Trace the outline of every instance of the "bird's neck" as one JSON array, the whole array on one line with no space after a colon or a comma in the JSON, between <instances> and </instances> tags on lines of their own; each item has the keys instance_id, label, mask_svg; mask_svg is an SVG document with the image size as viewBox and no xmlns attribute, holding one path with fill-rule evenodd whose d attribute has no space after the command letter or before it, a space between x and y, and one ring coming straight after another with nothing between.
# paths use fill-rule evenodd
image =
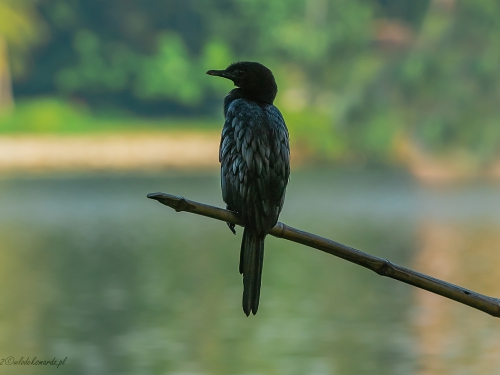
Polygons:
<instances>
[{"instance_id":1,"label":"bird's neck","mask_svg":"<svg viewBox=\"0 0 500 375\"><path fill-rule=\"evenodd\" d=\"M255 90L243 89L238 87L230 91L225 98L224 103L225 113L227 108L231 102L237 99L245 99L253 101L259 103L272 105L276 96L277 88L272 88L266 91L260 90Z\"/></svg>"}]
</instances>

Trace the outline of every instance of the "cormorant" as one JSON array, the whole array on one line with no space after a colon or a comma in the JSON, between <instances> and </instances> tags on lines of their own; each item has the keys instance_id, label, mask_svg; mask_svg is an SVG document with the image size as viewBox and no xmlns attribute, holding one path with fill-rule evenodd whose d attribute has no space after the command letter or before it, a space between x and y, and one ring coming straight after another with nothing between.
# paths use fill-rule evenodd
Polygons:
<instances>
[{"instance_id":1,"label":"cormorant","mask_svg":"<svg viewBox=\"0 0 500 375\"><path fill-rule=\"evenodd\" d=\"M207 75L223 77L232 81L236 87L230 91L224 100L224 113L225 121L222 132L219 154L219 160L221 164L221 181L222 195L228 209L238 213L245 225L241 246L239 270L243 277L243 309L246 315L257 313L259 302L264 250L264 240L270 229L274 227L284 204L285 192L289 178L290 168L289 160L290 156L288 131L280 111L273 105L278 89L272 72L260 63L254 62L237 62L230 65L224 70L208 70ZM227 223L234 234L234 224Z\"/></svg>"}]
</instances>

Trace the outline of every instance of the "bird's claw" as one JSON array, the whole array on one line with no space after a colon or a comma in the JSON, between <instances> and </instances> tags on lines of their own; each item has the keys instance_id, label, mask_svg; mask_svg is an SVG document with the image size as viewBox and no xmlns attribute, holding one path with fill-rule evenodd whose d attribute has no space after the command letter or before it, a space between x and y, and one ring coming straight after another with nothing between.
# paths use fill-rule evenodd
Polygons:
<instances>
[{"instance_id":1,"label":"bird's claw","mask_svg":"<svg viewBox=\"0 0 500 375\"><path fill-rule=\"evenodd\" d=\"M228 222L226 222L227 225L233 234L236 235L235 224Z\"/></svg>"}]
</instances>

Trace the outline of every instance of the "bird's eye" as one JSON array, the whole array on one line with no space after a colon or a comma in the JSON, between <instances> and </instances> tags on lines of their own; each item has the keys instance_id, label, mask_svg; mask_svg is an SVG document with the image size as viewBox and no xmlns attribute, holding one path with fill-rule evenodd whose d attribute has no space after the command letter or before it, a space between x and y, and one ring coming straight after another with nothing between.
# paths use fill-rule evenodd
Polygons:
<instances>
[{"instance_id":1,"label":"bird's eye","mask_svg":"<svg viewBox=\"0 0 500 375\"><path fill-rule=\"evenodd\" d=\"M234 70L234 75L240 77L244 75L244 71L242 70L236 70L235 72Z\"/></svg>"}]
</instances>

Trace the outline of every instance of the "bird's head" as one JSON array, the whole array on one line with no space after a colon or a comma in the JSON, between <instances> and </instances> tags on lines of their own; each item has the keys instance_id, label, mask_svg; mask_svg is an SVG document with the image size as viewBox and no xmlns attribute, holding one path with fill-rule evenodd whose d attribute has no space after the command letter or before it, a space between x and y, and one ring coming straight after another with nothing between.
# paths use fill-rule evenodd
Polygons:
<instances>
[{"instance_id":1,"label":"bird's head","mask_svg":"<svg viewBox=\"0 0 500 375\"><path fill-rule=\"evenodd\" d=\"M217 76L229 79L233 82L235 86L239 87L244 97L254 100L272 104L276 96L278 89L273 74L268 68L261 64L256 62L244 62L237 62L230 65L224 70L211 70L207 71L207 74L213 76Z\"/></svg>"}]
</instances>

